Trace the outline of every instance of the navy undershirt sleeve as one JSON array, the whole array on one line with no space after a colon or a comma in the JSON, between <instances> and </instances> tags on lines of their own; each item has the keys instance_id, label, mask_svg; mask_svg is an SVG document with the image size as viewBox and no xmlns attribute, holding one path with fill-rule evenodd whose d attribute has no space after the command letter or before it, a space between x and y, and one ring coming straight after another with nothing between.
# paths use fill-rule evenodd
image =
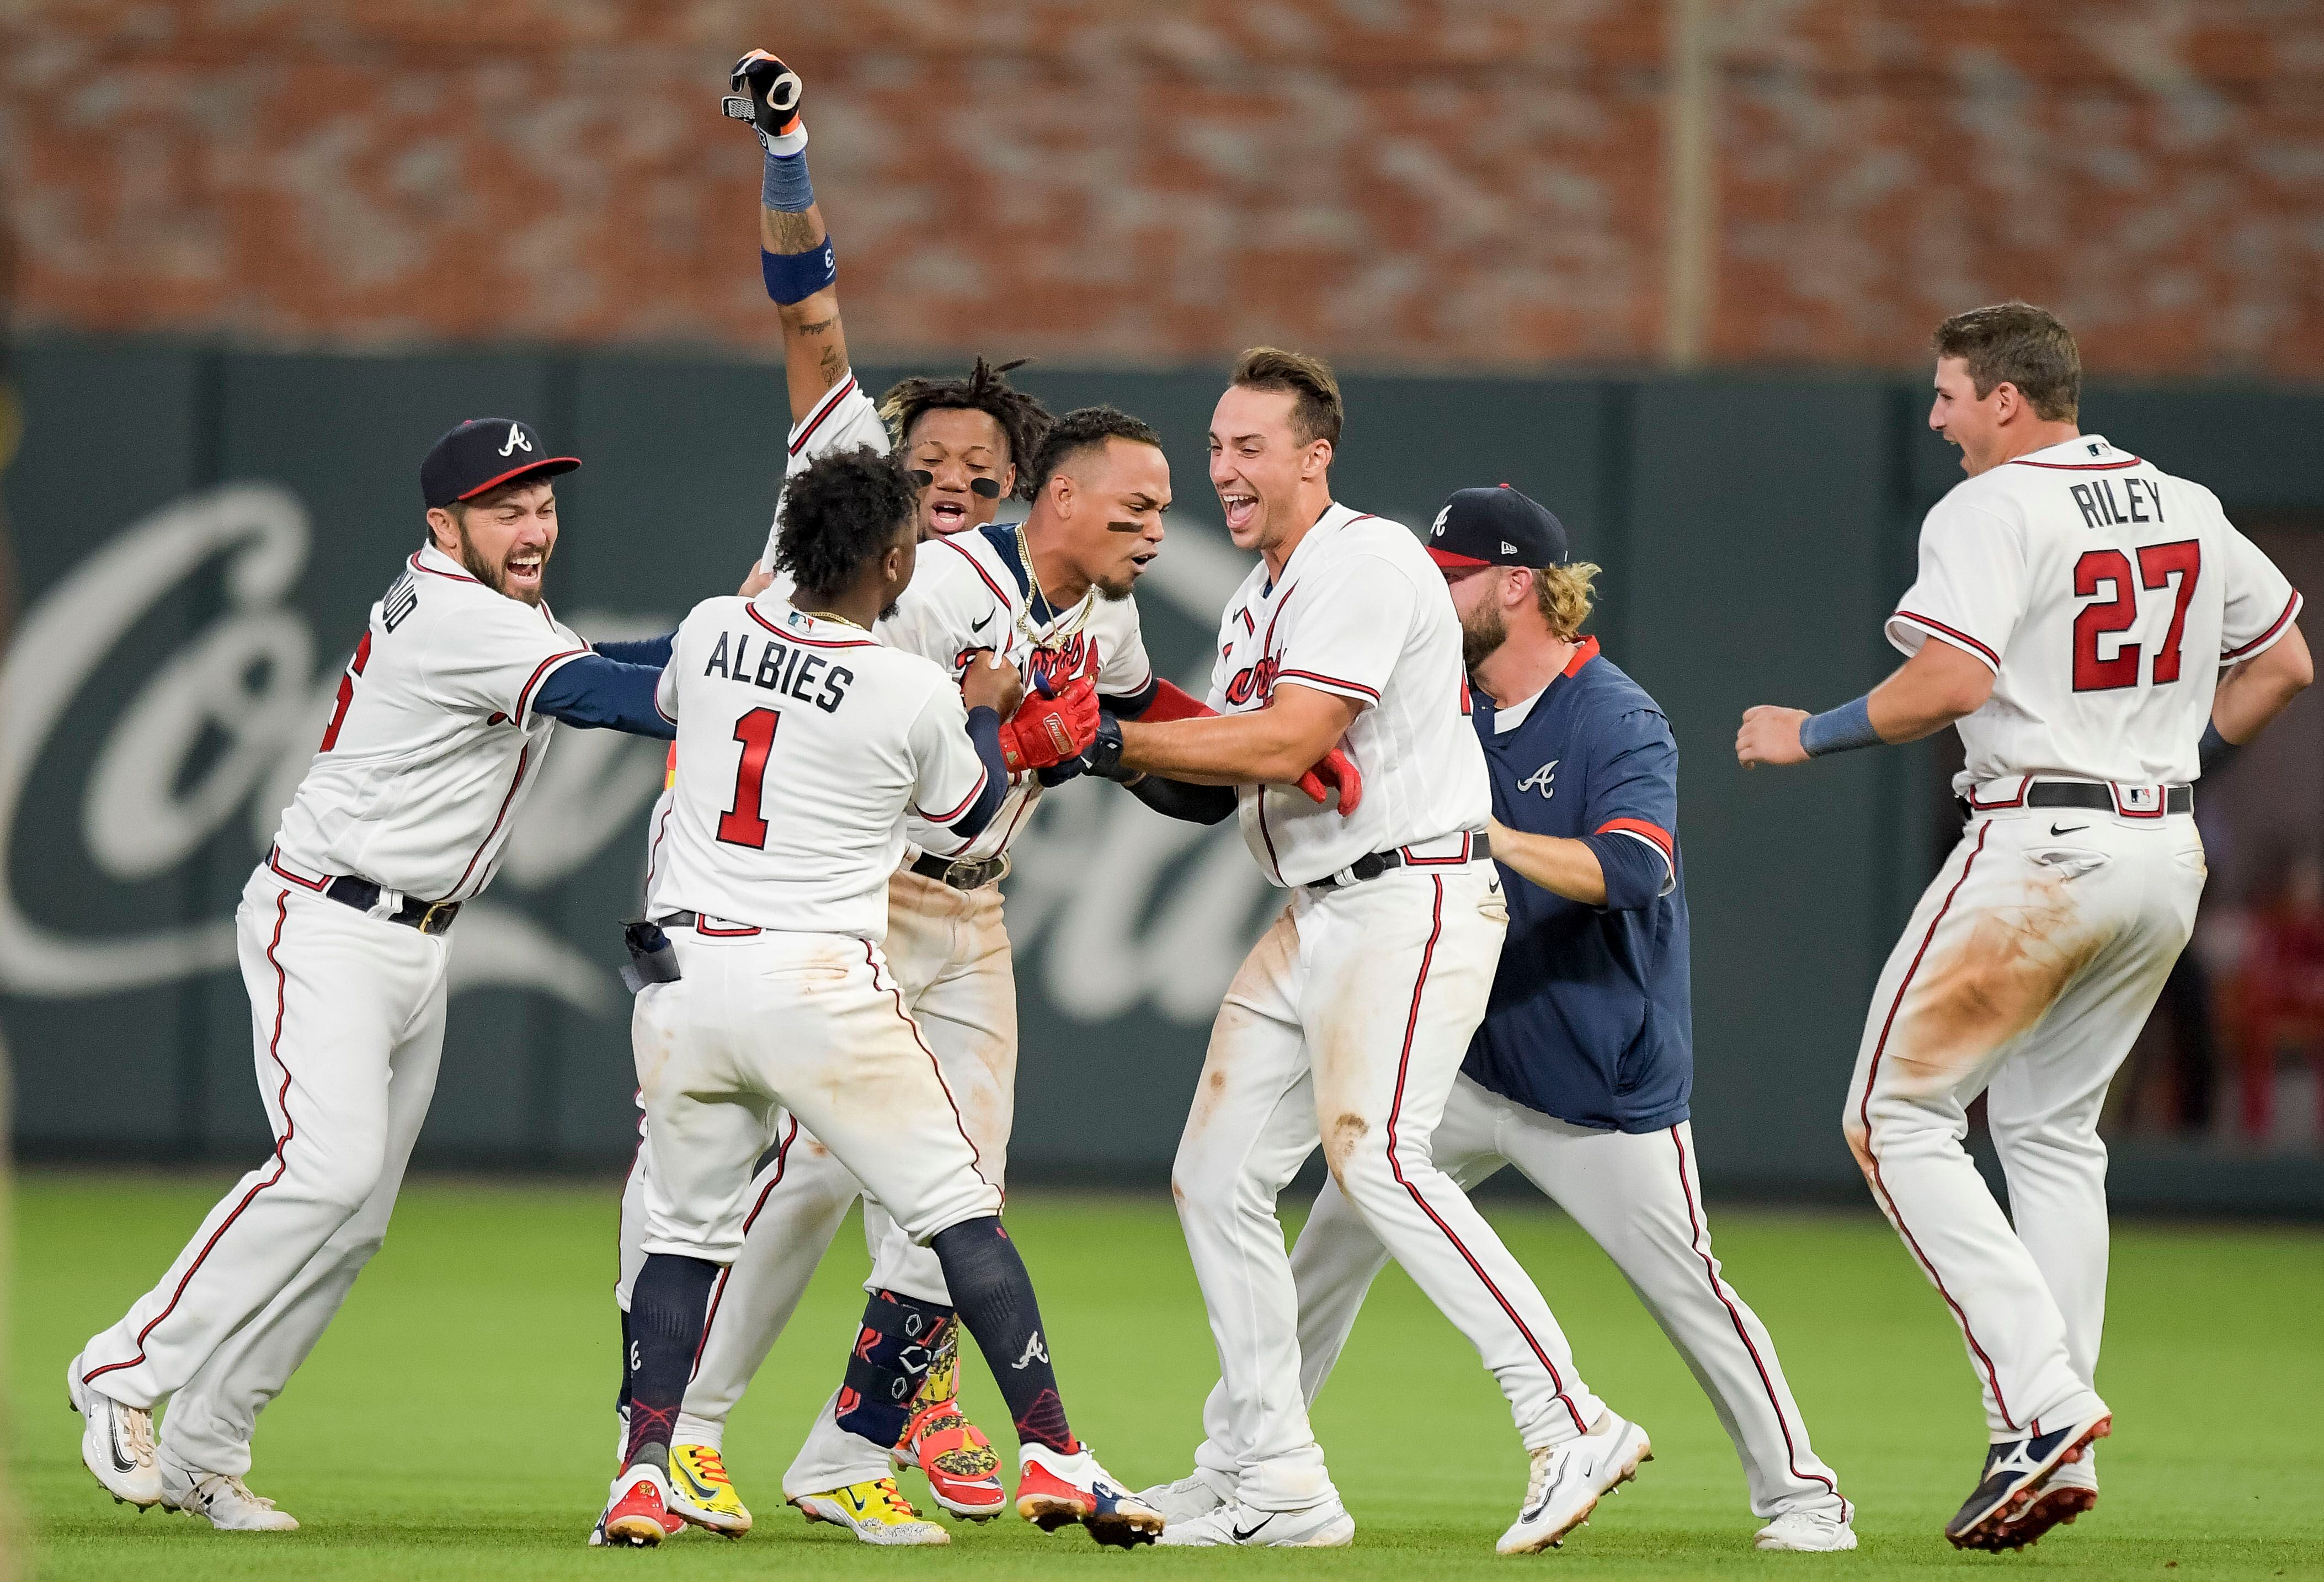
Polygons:
<instances>
[{"instance_id":1,"label":"navy undershirt sleeve","mask_svg":"<svg viewBox=\"0 0 2324 1582\"><path fill-rule=\"evenodd\" d=\"M1640 840L1620 834L1602 834L1582 837L1598 857L1607 890L1604 911L1625 911L1646 907L1661 896L1669 879L1670 868L1659 854Z\"/></svg>"},{"instance_id":2,"label":"navy undershirt sleeve","mask_svg":"<svg viewBox=\"0 0 2324 1582\"><path fill-rule=\"evenodd\" d=\"M584 728L609 728L667 740L676 737L676 726L661 715L655 702L661 667L626 663L595 652L576 658L557 670L542 684L533 706L534 711Z\"/></svg>"},{"instance_id":3,"label":"navy undershirt sleeve","mask_svg":"<svg viewBox=\"0 0 2324 1582\"><path fill-rule=\"evenodd\" d=\"M986 769L984 787L968 810L947 826L954 834L965 840L973 838L984 831L1001 810L1010 788L1010 777L1000 740L1001 718L990 707L970 709L967 717L967 731Z\"/></svg>"},{"instance_id":4,"label":"navy undershirt sleeve","mask_svg":"<svg viewBox=\"0 0 2324 1582\"><path fill-rule=\"evenodd\" d=\"M627 664L644 666L658 670L666 667L671 656L676 633L672 632L656 638L598 642L591 644L593 651L603 657Z\"/></svg>"},{"instance_id":5,"label":"navy undershirt sleeve","mask_svg":"<svg viewBox=\"0 0 2324 1582\"><path fill-rule=\"evenodd\" d=\"M1238 796L1233 787L1201 785L1167 779L1149 773L1128 784L1127 789L1145 805L1167 817L1209 826L1220 823L1237 810Z\"/></svg>"},{"instance_id":6,"label":"navy undershirt sleeve","mask_svg":"<svg viewBox=\"0 0 2324 1582\"><path fill-rule=\"evenodd\" d=\"M1674 888L1677 792L1677 749L1666 720L1657 711L1636 710L1604 722L1594 734L1584 818L1585 840L1599 856L1607 887L1606 910L1619 911L1646 907Z\"/></svg>"}]
</instances>

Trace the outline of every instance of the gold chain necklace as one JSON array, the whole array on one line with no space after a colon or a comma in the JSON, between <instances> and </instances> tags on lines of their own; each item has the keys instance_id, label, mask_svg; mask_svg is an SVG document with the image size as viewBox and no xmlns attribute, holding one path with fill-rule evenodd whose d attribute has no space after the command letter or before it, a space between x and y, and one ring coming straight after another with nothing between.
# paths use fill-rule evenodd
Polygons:
<instances>
[{"instance_id":1,"label":"gold chain necklace","mask_svg":"<svg viewBox=\"0 0 2324 1582\"><path fill-rule=\"evenodd\" d=\"M805 612L811 619L827 619L860 631L863 629L855 623L844 616L834 612L823 610L813 610Z\"/></svg>"},{"instance_id":2,"label":"gold chain necklace","mask_svg":"<svg viewBox=\"0 0 2324 1582\"><path fill-rule=\"evenodd\" d=\"M1015 532L1027 578L1038 600L1049 607L1053 615L1052 630L1047 642L1038 635L1032 622L1030 604L1019 623L1023 634L1035 647L1043 647L1058 638L1070 636L1085 625L1093 608L1093 590L1086 591L1076 607L1079 613L1071 624L1060 630L1054 629L1063 616L1042 586L1036 569L1024 520L1015 523Z\"/></svg>"}]
</instances>

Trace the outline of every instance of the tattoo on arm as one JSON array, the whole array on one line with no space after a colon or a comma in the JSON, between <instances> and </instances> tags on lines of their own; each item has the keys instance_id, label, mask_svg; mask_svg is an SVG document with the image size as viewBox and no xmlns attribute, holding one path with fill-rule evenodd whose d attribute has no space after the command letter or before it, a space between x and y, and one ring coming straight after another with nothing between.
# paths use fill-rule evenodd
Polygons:
<instances>
[{"instance_id":1,"label":"tattoo on arm","mask_svg":"<svg viewBox=\"0 0 2324 1582\"><path fill-rule=\"evenodd\" d=\"M788 254L807 253L821 245L824 239L817 232L821 229L819 217L808 212L788 212L762 208L770 252Z\"/></svg>"},{"instance_id":2,"label":"tattoo on arm","mask_svg":"<svg viewBox=\"0 0 2324 1582\"><path fill-rule=\"evenodd\" d=\"M801 324L798 327L800 333L807 336L820 336L829 331L837 321L835 316Z\"/></svg>"}]
</instances>

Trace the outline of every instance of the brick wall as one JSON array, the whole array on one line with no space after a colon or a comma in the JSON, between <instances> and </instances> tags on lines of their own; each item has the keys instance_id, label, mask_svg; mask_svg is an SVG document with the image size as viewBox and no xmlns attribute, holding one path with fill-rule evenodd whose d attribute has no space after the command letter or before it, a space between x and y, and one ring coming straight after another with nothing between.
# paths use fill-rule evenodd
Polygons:
<instances>
[{"instance_id":1,"label":"brick wall","mask_svg":"<svg viewBox=\"0 0 2324 1582\"><path fill-rule=\"evenodd\" d=\"M1665 351L1670 25L1664 0L835 0L778 7L723 0L21 0L0 14L0 192L19 255L17 319L31 328L216 333L263 343L390 344L456 338L774 345L777 331L752 264L756 149L715 111L726 63L750 42L782 47L807 75L813 166L838 249L850 335L863 354L974 347L1088 362L1208 360L1256 339L1288 340L1362 363L1440 366L1659 360ZM1715 292L1705 342L1716 360L1911 365L1942 312L2014 292L2058 306L2108 373L2324 375L2324 6L2316 0L1708 0L1715 53Z\"/></svg>"}]
</instances>

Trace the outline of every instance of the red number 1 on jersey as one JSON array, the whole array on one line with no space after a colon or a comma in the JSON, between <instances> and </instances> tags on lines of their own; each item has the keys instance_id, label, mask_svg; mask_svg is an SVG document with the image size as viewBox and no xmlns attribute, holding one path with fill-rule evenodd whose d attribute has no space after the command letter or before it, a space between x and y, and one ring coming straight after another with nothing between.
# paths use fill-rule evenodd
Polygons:
<instances>
[{"instance_id":1,"label":"red number 1 on jersey","mask_svg":"<svg viewBox=\"0 0 2324 1582\"><path fill-rule=\"evenodd\" d=\"M722 813L716 836L719 842L763 850L770 826L761 815L763 774L780 718L777 711L756 708L742 715L735 724L733 737L742 745L733 807Z\"/></svg>"},{"instance_id":2,"label":"red number 1 on jersey","mask_svg":"<svg viewBox=\"0 0 2324 1582\"><path fill-rule=\"evenodd\" d=\"M2120 550L2095 550L2081 555L2074 569L2074 593L2089 598L2107 586L2111 597L2084 606L2073 622L2073 686L2077 692L2125 689L2138 684L2143 645L2125 642L2111 659L2099 656L2099 639L2130 630L2138 622L2137 587L2153 591L2175 585L2173 609L2163 640L2154 657L2151 680L2160 686L2180 680L2185 618L2200 574L2200 543L2193 540L2139 547L2137 581L2135 587L2129 558Z\"/></svg>"}]
</instances>

